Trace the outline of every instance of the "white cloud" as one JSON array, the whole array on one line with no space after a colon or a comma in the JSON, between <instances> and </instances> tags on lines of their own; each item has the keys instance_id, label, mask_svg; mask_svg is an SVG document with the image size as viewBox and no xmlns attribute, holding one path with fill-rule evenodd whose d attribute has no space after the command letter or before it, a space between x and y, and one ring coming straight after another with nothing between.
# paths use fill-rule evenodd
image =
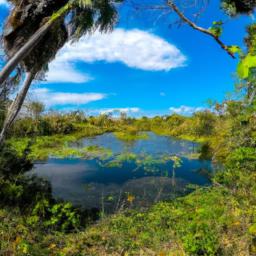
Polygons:
<instances>
[{"instance_id":1,"label":"white cloud","mask_svg":"<svg viewBox=\"0 0 256 256\"><path fill-rule=\"evenodd\" d=\"M55 92L50 90L46 88L38 88L32 90L32 97L42 102L48 107L64 105L75 105L86 104L95 101L101 100L107 97L106 96L105 94L97 93L73 93Z\"/></svg>"},{"instance_id":2,"label":"white cloud","mask_svg":"<svg viewBox=\"0 0 256 256\"><path fill-rule=\"evenodd\" d=\"M106 114L110 114L114 117L120 116L120 113L126 113L128 115L135 115L141 112L141 109L137 107L128 107L124 108L111 108L93 109L85 109L85 112L89 115L95 115Z\"/></svg>"},{"instance_id":3,"label":"white cloud","mask_svg":"<svg viewBox=\"0 0 256 256\"><path fill-rule=\"evenodd\" d=\"M5 0L0 0L0 5L8 5L8 2Z\"/></svg>"},{"instance_id":4,"label":"white cloud","mask_svg":"<svg viewBox=\"0 0 256 256\"><path fill-rule=\"evenodd\" d=\"M110 63L115 62L121 62L130 67L146 70L171 70L169 69L180 67L185 65L186 57L173 45L159 37L148 32L136 29L131 30L117 29L110 33L101 33L98 31L91 35L82 37L78 42L72 44L68 43L60 52L57 59L63 61L70 61L77 60L85 62L105 61Z\"/></svg>"},{"instance_id":5,"label":"white cloud","mask_svg":"<svg viewBox=\"0 0 256 256\"><path fill-rule=\"evenodd\" d=\"M109 63L120 62L129 67L143 70L156 71L168 71L172 69L184 66L186 61L186 58L177 47L171 44L158 36L148 32L136 29L130 30L116 29L111 33L103 34L97 31L91 35L83 36L78 42L72 43L68 43L61 49L56 58L50 66L50 71L48 75L48 80L56 82L63 81L80 83L88 81L88 76L81 73L75 70L70 63L78 61L86 63L92 63L98 61L104 61Z\"/></svg>"},{"instance_id":6,"label":"white cloud","mask_svg":"<svg viewBox=\"0 0 256 256\"><path fill-rule=\"evenodd\" d=\"M182 106L176 108L174 107L170 107L169 109L171 113L175 113L183 115L190 115L196 112L198 112L206 110L208 108L202 107L194 107L186 106L182 105Z\"/></svg>"},{"instance_id":7,"label":"white cloud","mask_svg":"<svg viewBox=\"0 0 256 256\"><path fill-rule=\"evenodd\" d=\"M131 108L127 107L129 108L116 108L104 109L100 109L99 112L101 114L112 114L110 113L114 114L125 113L127 114L132 113L137 113L141 110L139 108L135 107L129 107Z\"/></svg>"},{"instance_id":8,"label":"white cloud","mask_svg":"<svg viewBox=\"0 0 256 256\"><path fill-rule=\"evenodd\" d=\"M71 63L58 61L55 61L49 64L49 71L46 75L46 78L47 82L56 83L60 82L65 83L82 83L90 81L92 78L88 75L75 70L75 69Z\"/></svg>"}]
</instances>

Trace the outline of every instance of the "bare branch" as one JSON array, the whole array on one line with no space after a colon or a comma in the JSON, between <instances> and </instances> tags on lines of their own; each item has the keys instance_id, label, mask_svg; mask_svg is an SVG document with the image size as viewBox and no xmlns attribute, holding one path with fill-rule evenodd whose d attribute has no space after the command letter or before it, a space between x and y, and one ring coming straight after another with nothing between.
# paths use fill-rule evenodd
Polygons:
<instances>
[{"instance_id":1,"label":"bare branch","mask_svg":"<svg viewBox=\"0 0 256 256\"><path fill-rule=\"evenodd\" d=\"M228 46L223 43L218 36L217 36L213 33L207 29L204 28L197 25L185 16L178 8L174 3L172 0L168 0L167 4L169 7L173 9L173 11L177 13L177 14L181 19L183 21L188 24L188 25L194 29L211 37L219 44L221 48L227 52L231 57L235 59L235 57L234 53L229 50Z\"/></svg>"}]
</instances>

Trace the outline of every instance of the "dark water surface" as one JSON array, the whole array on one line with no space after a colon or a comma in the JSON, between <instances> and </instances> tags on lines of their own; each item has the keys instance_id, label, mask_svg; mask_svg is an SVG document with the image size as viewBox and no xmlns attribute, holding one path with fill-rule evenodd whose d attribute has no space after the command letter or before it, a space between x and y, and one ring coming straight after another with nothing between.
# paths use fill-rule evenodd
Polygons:
<instances>
[{"instance_id":1,"label":"dark water surface","mask_svg":"<svg viewBox=\"0 0 256 256\"><path fill-rule=\"evenodd\" d=\"M48 179L52 186L54 197L70 201L77 205L81 205L86 208L97 208L102 211L109 212L114 212L126 208L138 208L147 207L160 200L167 200L186 193L188 184L206 185L211 184L207 175L211 169L211 162L192 159L188 156L197 151L199 145L192 142L180 140L170 137L156 135L150 132L148 140L139 140L127 143L119 140L111 133L105 134L91 138L82 139L71 146L81 148L91 146L97 146L105 149L109 153L107 157L97 156L85 159L60 159L50 158L47 162L35 164L35 168L32 172L41 177ZM174 155L179 156L182 161L181 166L173 169L173 162L169 157Z\"/></svg>"}]
</instances>

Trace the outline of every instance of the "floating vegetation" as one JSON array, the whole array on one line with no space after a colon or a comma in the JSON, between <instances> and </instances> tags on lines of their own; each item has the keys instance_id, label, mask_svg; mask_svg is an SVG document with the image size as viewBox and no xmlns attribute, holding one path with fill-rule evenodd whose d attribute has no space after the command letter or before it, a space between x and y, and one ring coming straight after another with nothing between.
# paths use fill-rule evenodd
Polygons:
<instances>
[{"instance_id":1,"label":"floating vegetation","mask_svg":"<svg viewBox=\"0 0 256 256\"><path fill-rule=\"evenodd\" d=\"M97 158L101 159L102 160L106 160L112 157L113 156L113 152L109 149L95 145L96 146L89 146L84 148L85 154L84 158L90 159Z\"/></svg>"},{"instance_id":2,"label":"floating vegetation","mask_svg":"<svg viewBox=\"0 0 256 256\"><path fill-rule=\"evenodd\" d=\"M130 152L126 152L111 157L110 159L105 159L103 160L108 160L100 164L104 167L111 168L117 167L115 168L124 168L125 164L128 163L133 163L135 167L133 171L142 170L145 172L153 174L158 174L160 173L164 175L164 176L168 176L171 169L174 168L176 169L182 166L182 162L181 158L175 155L161 154L163 155L155 155L155 156L148 154L137 154ZM169 168L165 167L169 165ZM162 170L164 166L165 170Z\"/></svg>"},{"instance_id":3,"label":"floating vegetation","mask_svg":"<svg viewBox=\"0 0 256 256\"><path fill-rule=\"evenodd\" d=\"M138 156L135 154L130 152L127 152L123 153L113 156L113 158L107 160L109 161L102 163L102 166L104 166L108 168L112 168L116 167L120 168L123 167L124 163L131 162L136 162Z\"/></svg>"},{"instance_id":4,"label":"floating vegetation","mask_svg":"<svg viewBox=\"0 0 256 256\"><path fill-rule=\"evenodd\" d=\"M144 132L140 132L134 131L132 132L128 130L126 131L122 131L114 132L114 134L119 140L126 141L132 141L141 140L145 140L149 138L148 134Z\"/></svg>"},{"instance_id":5,"label":"floating vegetation","mask_svg":"<svg viewBox=\"0 0 256 256\"><path fill-rule=\"evenodd\" d=\"M50 157L55 158L95 158L100 157L101 159L110 158L112 154L111 150L96 146L91 146L80 148L70 146L70 143L77 140L77 136L71 135L67 135L63 136L43 136L30 139L31 138L26 138L12 139L8 141L12 149L14 149L17 153L17 155L21 156L26 148L30 148L29 149L28 159L35 161L40 160L46 160Z\"/></svg>"}]
</instances>

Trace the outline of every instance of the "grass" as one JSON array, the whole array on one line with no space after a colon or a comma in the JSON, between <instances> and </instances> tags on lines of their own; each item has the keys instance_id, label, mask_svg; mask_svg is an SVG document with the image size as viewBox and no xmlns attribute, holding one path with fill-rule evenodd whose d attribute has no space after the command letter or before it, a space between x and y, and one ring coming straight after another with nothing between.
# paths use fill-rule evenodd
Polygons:
<instances>
[{"instance_id":1,"label":"grass","mask_svg":"<svg viewBox=\"0 0 256 256\"><path fill-rule=\"evenodd\" d=\"M149 209L144 211L134 211L130 210L122 212L103 218L97 223L86 228L82 225L68 233L46 228L43 224L42 218L38 218L29 212L23 213L16 207L10 208L6 205L0 209L0 246L2 255L33 255L37 256L52 255L61 256L68 255L73 256L88 255L93 256L114 255L144 255L173 256L186 255L197 256L201 255L212 256L237 256L256 255L256 200L255 147L240 148L227 157L227 161L225 165L225 172L215 175L213 186L206 188L201 188L184 197L167 202L161 202L154 205ZM93 146L79 149L79 153L69 146L69 142L75 141L82 137L91 136L103 133L110 130L104 129L97 129L91 126L88 131L84 127L77 133L71 135L55 136L47 136L35 138L30 157L35 158L46 156L52 153L62 156L78 154L93 154L111 155L108 150ZM30 138L10 140L10 145L21 153L30 142ZM19 196L22 192L22 187L15 181L7 186L9 194ZM51 219L54 223L55 219L66 220L66 216L72 216L72 212L59 216L62 208L56 213L53 206ZM126 132L120 130L118 134L133 141L138 134L138 130ZM133 154L120 155L115 164L120 164L124 160L137 160ZM151 168L152 158L143 159L143 165ZM181 134L180 138L197 141L198 138ZM162 135L167 135L167 131L158 129ZM200 138L201 142L210 138Z\"/></svg>"},{"instance_id":2,"label":"grass","mask_svg":"<svg viewBox=\"0 0 256 256\"><path fill-rule=\"evenodd\" d=\"M114 215L110 217L102 219L99 223L88 228L74 233L66 234L58 232L52 233L48 233L39 227L32 229L27 222L25 218L20 216L18 210L9 212L7 208L0 211L0 231L2 236L1 245L2 249L21 255L96 255L171 255L175 256L182 255L247 255L243 253L251 242L252 236L252 224L250 220L250 215L244 208L248 200L239 204L236 197L226 189L218 187L213 188L200 189L185 197L171 202L162 202L155 205L145 212L131 211Z\"/></svg>"},{"instance_id":3,"label":"grass","mask_svg":"<svg viewBox=\"0 0 256 256\"><path fill-rule=\"evenodd\" d=\"M196 136L188 134L174 134L173 131L167 129L161 128L163 127L157 128L155 127L151 130L158 135L167 136L171 136L180 139L194 142L199 143L204 143L209 141L213 138L210 137L204 136Z\"/></svg>"},{"instance_id":4,"label":"grass","mask_svg":"<svg viewBox=\"0 0 256 256\"><path fill-rule=\"evenodd\" d=\"M30 148L30 152L27 158L33 161L38 160L47 160L49 156L56 158L94 158L98 157L103 158L108 158L112 156L112 151L108 149L102 147L94 146L89 146L81 148L77 148L69 146L69 143L77 141L76 137L67 135L65 136L50 136L38 137L34 139L32 144ZM18 156L22 156L22 154L31 141L29 138L24 138L18 139L8 141L10 142L11 148L15 150Z\"/></svg>"},{"instance_id":5,"label":"grass","mask_svg":"<svg viewBox=\"0 0 256 256\"><path fill-rule=\"evenodd\" d=\"M79 131L72 134L64 135L39 136L32 138L28 137L20 138L12 138L8 140L10 147L15 150L18 156L22 156L24 150L29 147L30 153L29 151L28 158L33 161L36 160L46 160L49 156L53 156L58 158L73 157L79 158L80 157L87 157L93 153L95 154L99 154L103 153L102 150L97 149L88 147L82 148L75 148L70 146L70 143L75 142L82 138L86 137L90 137L103 134L108 131L107 129L95 127L90 125L91 126L81 126Z\"/></svg>"}]
</instances>

